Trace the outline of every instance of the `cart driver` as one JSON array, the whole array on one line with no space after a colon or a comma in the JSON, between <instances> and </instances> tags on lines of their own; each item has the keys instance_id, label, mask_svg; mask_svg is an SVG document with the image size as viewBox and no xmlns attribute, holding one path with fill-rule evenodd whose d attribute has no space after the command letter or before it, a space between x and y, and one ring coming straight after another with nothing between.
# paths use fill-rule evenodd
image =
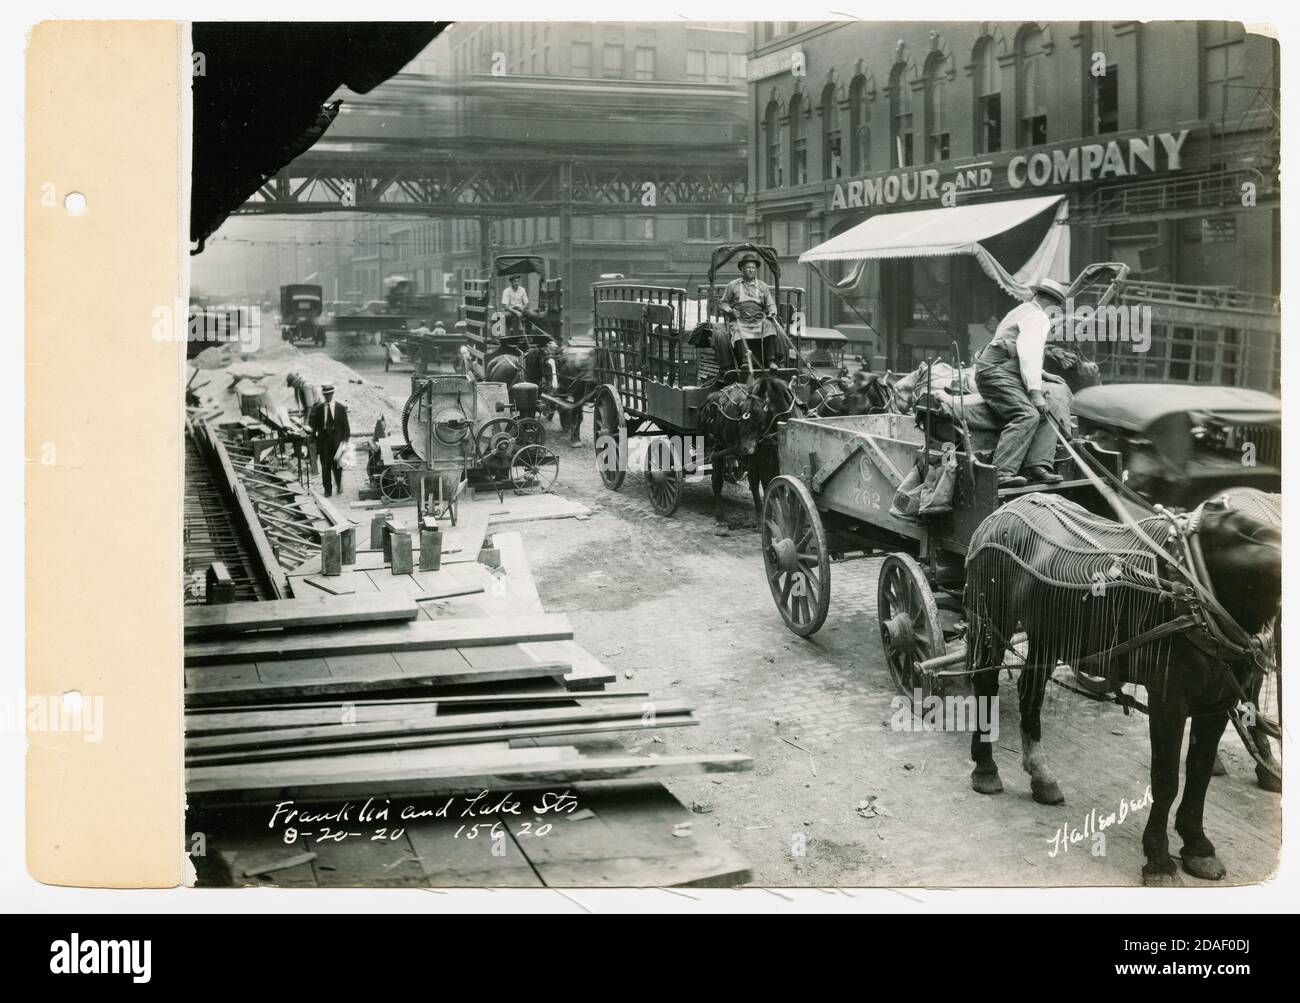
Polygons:
<instances>
[{"instance_id":1,"label":"cart driver","mask_svg":"<svg viewBox=\"0 0 1300 1003\"><path fill-rule=\"evenodd\" d=\"M768 327L768 322L775 324L777 313L776 303L769 286L756 276L760 262L756 255L746 252L739 261L741 277L732 280L724 292L719 305L720 312L727 318L732 347L737 359L737 366L743 366L752 341L760 341L760 358L771 361L778 357L780 342L773 329Z\"/></svg>"},{"instance_id":2,"label":"cart driver","mask_svg":"<svg viewBox=\"0 0 1300 1003\"><path fill-rule=\"evenodd\" d=\"M528 316L530 303L527 291L522 285L520 275L512 273L509 277L509 286L502 291L501 304L507 314L507 328L512 332L518 332L523 330L523 319Z\"/></svg>"},{"instance_id":3,"label":"cart driver","mask_svg":"<svg viewBox=\"0 0 1300 1003\"><path fill-rule=\"evenodd\" d=\"M976 387L982 398L1003 424L993 458L999 488L1022 487L1030 480L1050 485L1063 480L1054 470L1056 435L1048 415L1049 404L1043 390L1043 361L1052 323L1049 309L1060 318L1066 306L1067 288L1050 278L1031 285L1032 299L1015 307L1001 320L992 339L976 359Z\"/></svg>"}]
</instances>

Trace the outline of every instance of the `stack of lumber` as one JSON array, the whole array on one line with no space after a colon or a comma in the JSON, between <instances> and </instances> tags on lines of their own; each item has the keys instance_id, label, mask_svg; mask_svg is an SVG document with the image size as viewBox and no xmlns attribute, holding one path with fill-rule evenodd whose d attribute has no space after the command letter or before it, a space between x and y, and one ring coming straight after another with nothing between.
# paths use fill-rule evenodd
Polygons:
<instances>
[{"instance_id":1,"label":"stack of lumber","mask_svg":"<svg viewBox=\"0 0 1300 1003\"><path fill-rule=\"evenodd\" d=\"M696 817L660 784L664 778L752 769L752 760L743 755L631 755L619 737L634 734L645 742L698 723L691 706L654 702L647 691L591 691L617 677L575 642L567 618L544 613L517 533L498 533L501 568L465 563L423 573L435 590L440 576L479 574L492 586L475 593L429 602L414 594L380 591L189 609L185 627L187 827L203 834L210 852L196 861L199 884L215 886L268 883L285 886L592 886L734 884L748 874L744 859L714 833L694 830ZM341 813L340 821L309 825L275 814L286 806L315 817ZM517 801L522 813L470 814L480 804ZM362 808L377 805L392 814L362 822ZM396 578L384 567L349 574ZM545 810L568 801L569 812Z\"/></svg>"},{"instance_id":2,"label":"stack of lumber","mask_svg":"<svg viewBox=\"0 0 1300 1003\"><path fill-rule=\"evenodd\" d=\"M561 678L571 666L539 659L520 644L571 640L572 632L564 616L539 614L500 618L416 620L416 603L407 596L381 594L212 606L190 610L186 618L187 789L191 798L239 802L363 796L367 793L422 795L505 785L523 787L601 779L630 779L748 767L744 756L636 758L623 755L583 755L577 748L517 749L520 740L599 735L697 724L689 706L646 704L644 695L606 696L590 705L556 706L566 694L467 693L462 689L451 695L432 691L517 680ZM400 696L371 702L370 697L388 692ZM329 696L333 702L304 702Z\"/></svg>"}]
</instances>

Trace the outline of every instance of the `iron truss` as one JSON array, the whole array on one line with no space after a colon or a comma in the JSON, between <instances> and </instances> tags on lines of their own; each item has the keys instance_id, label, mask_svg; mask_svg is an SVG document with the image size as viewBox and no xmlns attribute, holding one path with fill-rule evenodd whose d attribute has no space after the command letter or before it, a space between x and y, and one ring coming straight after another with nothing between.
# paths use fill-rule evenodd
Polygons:
<instances>
[{"instance_id":1,"label":"iron truss","mask_svg":"<svg viewBox=\"0 0 1300 1003\"><path fill-rule=\"evenodd\" d=\"M314 213L348 211L447 217L517 216L555 214L566 208L575 214L734 213L743 210L748 185L745 160L707 156L689 165L647 158L643 161L580 163L550 160L520 164L476 158L363 155L312 153L299 158L265 183L236 213L245 215Z\"/></svg>"}]
</instances>

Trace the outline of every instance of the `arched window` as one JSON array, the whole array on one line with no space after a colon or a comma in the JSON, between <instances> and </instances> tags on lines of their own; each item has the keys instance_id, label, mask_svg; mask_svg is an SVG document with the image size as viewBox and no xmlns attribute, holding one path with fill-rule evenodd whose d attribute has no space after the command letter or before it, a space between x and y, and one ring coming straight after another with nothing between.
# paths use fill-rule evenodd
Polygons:
<instances>
[{"instance_id":1,"label":"arched window","mask_svg":"<svg viewBox=\"0 0 1300 1003\"><path fill-rule=\"evenodd\" d=\"M1020 41L1018 82L1019 98L1019 130L1018 145L1023 146L1043 145L1048 139L1047 106L1048 78L1042 32L1036 28L1031 28L1022 33Z\"/></svg>"},{"instance_id":2,"label":"arched window","mask_svg":"<svg viewBox=\"0 0 1300 1003\"><path fill-rule=\"evenodd\" d=\"M1093 22L1090 28L1090 43L1085 54L1085 79L1089 82L1086 89L1087 101L1085 121L1095 136L1119 131L1118 46L1113 26L1110 22Z\"/></svg>"},{"instance_id":3,"label":"arched window","mask_svg":"<svg viewBox=\"0 0 1300 1003\"><path fill-rule=\"evenodd\" d=\"M867 98L866 77L859 75L852 80L850 87L850 122L851 140L850 173L855 174L863 173L870 170L870 131Z\"/></svg>"},{"instance_id":4,"label":"arched window","mask_svg":"<svg viewBox=\"0 0 1300 1003\"><path fill-rule=\"evenodd\" d=\"M935 53L927 60L925 84L927 143L927 161L940 162L949 159L950 141L947 100L951 56L945 58L941 53Z\"/></svg>"},{"instance_id":5,"label":"arched window","mask_svg":"<svg viewBox=\"0 0 1300 1003\"><path fill-rule=\"evenodd\" d=\"M797 186L808 182L807 161L807 141L805 132L804 109L804 98L797 93L790 99L789 110L791 184Z\"/></svg>"},{"instance_id":6,"label":"arched window","mask_svg":"<svg viewBox=\"0 0 1300 1003\"><path fill-rule=\"evenodd\" d=\"M765 117L765 179L767 188L779 188L782 184L781 161L781 149L779 123L779 111L777 103L774 99L767 106Z\"/></svg>"},{"instance_id":7,"label":"arched window","mask_svg":"<svg viewBox=\"0 0 1300 1003\"><path fill-rule=\"evenodd\" d=\"M914 162L913 139L914 127L911 89L906 77L906 64L898 63L891 73L890 97L891 101L891 160L894 167L911 166Z\"/></svg>"},{"instance_id":8,"label":"arched window","mask_svg":"<svg viewBox=\"0 0 1300 1003\"><path fill-rule=\"evenodd\" d=\"M823 140L822 162L823 179L832 180L842 178L842 136L839 123L839 111L835 96L835 88L833 84L827 84L823 90L821 105Z\"/></svg>"},{"instance_id":9,"label":"arched window","mask_svg":"<svg viewBox=\"0 0 1300 1003\"><path fill-rule=\"evenodd\" d=\"M996 58L992 38L984 38L977 44L974 59L976 103L976 153L995 153L1001 150L1002 118L1001 83L1000 66Z\"/></svg>"}]
</instances>

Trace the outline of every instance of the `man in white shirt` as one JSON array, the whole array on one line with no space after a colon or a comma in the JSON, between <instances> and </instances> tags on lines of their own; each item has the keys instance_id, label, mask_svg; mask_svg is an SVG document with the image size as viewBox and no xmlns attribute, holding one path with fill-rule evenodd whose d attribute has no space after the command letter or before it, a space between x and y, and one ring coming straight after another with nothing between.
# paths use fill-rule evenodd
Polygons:
<instances>
[{"instance_id":1,"label":"man in white shirt","mask_svg":"<svg viewBox=\"0 0 1300 1003\"><path fill-rule=\"evenodd\" d=\"M1032 286L1033 298L1011 310L998 326L993 338L978 357L976 365L976 387L987 404L1004 423L993 458L999 487L1021 487L1031 480L1049 485L1063 480L1054 470L1056 435L1047 417L1048 404L1043 387L1043 360L1052 322L1047 310L1054 308L1055 317L1062 319L1068 290L1055 280L1044 279Z\"/></svg>"},{"instance_id":2,"label":"man in white shirt","mask_svg":"<svg viewBox=\"0 0 1300 1003\"><path fill-rule=\"evenodd\" d=\"M509 276L509 287L503 290L501 304L507 313L508 329L521 330L523 319L528 315L530 302L526 288L522 286L520 277L517 273Z\"/></svg>"}]
</instances>

